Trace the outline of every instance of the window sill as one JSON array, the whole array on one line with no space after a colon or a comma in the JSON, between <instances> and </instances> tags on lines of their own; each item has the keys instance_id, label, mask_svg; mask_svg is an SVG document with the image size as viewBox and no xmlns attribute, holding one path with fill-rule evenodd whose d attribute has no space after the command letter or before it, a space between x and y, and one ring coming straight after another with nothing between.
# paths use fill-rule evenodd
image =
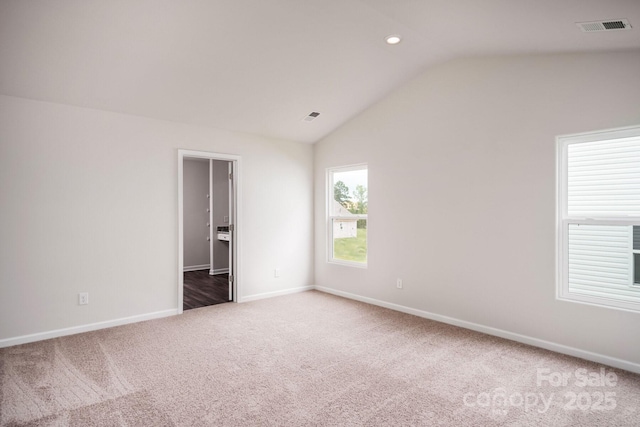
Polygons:
<instances>
[{"instance_id":1,"label":"window sill","mask_svg":"<svg viewBox=\"0 0 640 427\"><path fill-rule=\"evenodd\" d=\"M568 295L559 295L555 298L560 301L582 304L604 308L620 310L635 313L640 313L640 303L625 301L621 301L602 297L602 298L571 293Z\"/></svg>"},{"instance_id":2,"label":"window sill","mask_svg":"<svg viewBox=\"0 0 640 427\"><path fill-rule=\"evenodd\" d=\"M354 267L362 269L367 269L368 267L367 263L362 263L358 262L346 261L333 259L328 261L328 265L329 264L339 265L349 267Z\"/></svg>"}]
</instances>

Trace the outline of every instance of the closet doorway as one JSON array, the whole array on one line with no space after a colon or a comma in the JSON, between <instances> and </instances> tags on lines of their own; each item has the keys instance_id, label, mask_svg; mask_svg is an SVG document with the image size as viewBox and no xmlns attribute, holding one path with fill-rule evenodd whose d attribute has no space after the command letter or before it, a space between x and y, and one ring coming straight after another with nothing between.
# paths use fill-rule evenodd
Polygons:
<instances>
[{"instance_id":1,"label":"closet doorway","mask_svg":"<svg viewBox=\"0 0 640 427\"><path fill-rule=\"evenodd\" d=\"M231 155L183 150L178 150L178 201L179 209L178 312L237 300L238 282L238 217L239 169L240 157Z\"/></svg>"}]
</instances>

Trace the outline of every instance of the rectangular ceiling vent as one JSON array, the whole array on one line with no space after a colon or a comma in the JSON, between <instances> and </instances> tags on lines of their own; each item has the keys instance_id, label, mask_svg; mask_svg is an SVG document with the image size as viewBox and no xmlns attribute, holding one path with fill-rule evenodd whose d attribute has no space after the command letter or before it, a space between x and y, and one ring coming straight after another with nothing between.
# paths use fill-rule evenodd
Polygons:
<instances>
[{"instance_id":1,"label":"rectangular ceiling vent","mask_svg":"<svg viewBox=\"0 0 640 427\"><path fill-rule=\"evenodd\" d=\"M319 112L312 112L304 118L303 121L307 122L311 122L317 118L320 114Z\"/></svg>"},{"instance_id":2,"label":"rectangular ceiling vent","mask_svg":"<svg viewBox=\"0 0 640 427\"><path fill-rule=\"evenodd\" d=\"M585 22L575 23L583 32L595 32L608 31L625 30L629 30L632 28L627 19L620 19L618 20L609 20L601 21Z\"/></svg>"}]
</instances>

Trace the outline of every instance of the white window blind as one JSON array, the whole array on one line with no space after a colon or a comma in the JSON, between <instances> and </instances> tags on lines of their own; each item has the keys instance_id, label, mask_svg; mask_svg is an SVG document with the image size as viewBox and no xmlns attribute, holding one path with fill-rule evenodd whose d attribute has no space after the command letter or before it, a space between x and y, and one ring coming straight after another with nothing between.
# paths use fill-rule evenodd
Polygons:
<instances>
[{"instance_id":1,"label":"white window blind","mask_svg":"<svg viewBox=\"0 0 640 427\"><path fill-rule=\"evenodd\" d=\"M633 279L632 226L569 224L569 288L571 292L599 297L609 298L613 297L640 303L640 287L632 286Z\"/></svg>"},{"instance_id":2,"label":"white window blind","mask_svg":"<svg viewBox=\"0 0 640 427\"><path fill-rule=\"evenodd\" d=\"M568 217L601 217L640 216L640 137L633 137L623 139L570 144L568 148Z\"/></svg>"}]
</instances>

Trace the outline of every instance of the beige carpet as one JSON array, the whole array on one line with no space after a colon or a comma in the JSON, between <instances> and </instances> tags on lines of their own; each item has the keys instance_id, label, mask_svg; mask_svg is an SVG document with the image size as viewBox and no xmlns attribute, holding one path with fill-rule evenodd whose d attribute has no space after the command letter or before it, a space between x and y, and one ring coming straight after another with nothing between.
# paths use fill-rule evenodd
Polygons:
<instances>
[{"instance_id":1,"label":"beige carpet","mask_svg":"<svg viewBox=\"0 0 640 427\"><path fill-rule=\"evenodd\" d=\"M4 426L156 426L263 425L314 426L318 425L377 426L404 425L483 426L640 426L640 376L607 367L412 316L314 291L244 304L226 304L188 311L184 315L8 348L0 350L0 423ZM581 388L584 378L591 382Z\"/></svg>"}]
</instances>

